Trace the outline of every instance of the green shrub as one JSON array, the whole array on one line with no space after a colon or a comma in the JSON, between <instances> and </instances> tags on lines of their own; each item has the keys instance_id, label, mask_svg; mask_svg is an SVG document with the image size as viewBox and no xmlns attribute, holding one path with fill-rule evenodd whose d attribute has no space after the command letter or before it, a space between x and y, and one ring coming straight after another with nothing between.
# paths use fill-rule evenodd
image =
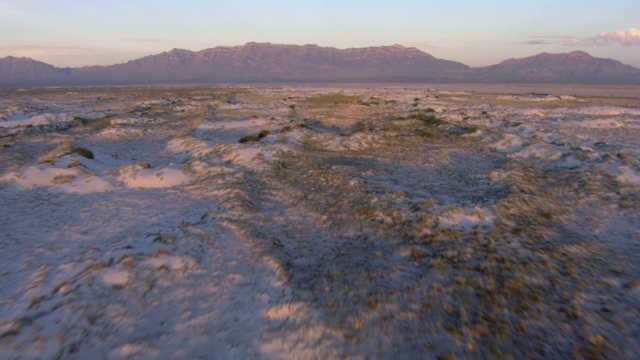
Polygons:
<instances>
[{"instance_id":1,"label":"green shrub","mask_svg":"<svg viewBox=\"0 0 640 360\"><path fill-rule=\"evenodd\" d=\"M439 118L432 114L427 115L425 114L419 113L421 114L416 114L415 113L414 118L421 121L426 125L433 126L438 126L447 124L447 122Z\"/></svg>"},{"instance_id":2,"label":"green shrub","mask_svg":"<svg viewBox=\"0 0 640 360\"><path fill-rule=\"evenodd\" d=\"M75 121L79 122L84 125L88 123L88 119L86 119L82 117L78 116L74 116L73 119L73 121Z\"/></svg>"},{"instance_id":3,"label":"green shrub","mask_svg":"<svg viewBox=\"0 0 640 360\"><path fill-rule=\"evenodd\" d=\"M542 211L538 214L543 218L548 220L552 220L553 218L553 214L551 212L547 211Z\"/></svg>"},{"instance_id":4,"label":"green shrub","mask_svg":"<svg viewBox=\"0 0 640 360\"><path fill-rule=\"evenodd\" d=\"M242 137L238 140L239 143L256 142L260 140L255 136L251 135L250 135L246 135Z\"/></svg>"},{"instance_id":5,"label":"green shrub","mask_svg":"<svg viewBox=\"0 0 640 360\"><path fill-rule=\"evenodd\" d=\"M284 126L280 131L280 133L284 133L290 131L291 129L291 127L289 126Z\"/></svg>"},{"instance_id":6,"label":"green shrub","mask_svg":"<svg viewBox=\"0 0 640 360\"><path fill-rule=\"evenodd\" d=\"M428 107L430 108L425 109L425 112L429 113L433 113L436 112L435 109Z\"/></svg>"},{"instance_id":7,"label":"green shrub","mask_svg":"<svg viewBox=\"0 0 640 360\"><path fill-rule=\"evenodd\" d=\"M423 250L419 248L412 248L410 251L409 257L413 260L419 260L427 256L428 254Z\"/></svg>"},{"instance_id":8,"label":"green shrub","mask_svg":"<svg viewBox=\"0 0 640 360\"><path fill-rule=\"evenodd\" d=\"M462 134L469 134L474 133L478 131L478 128L475 126L469 126L467 127L463 127L458 131Z\"/></svg>"},{"instance_id":9,"label":"green shrub","mask_svg":"<svg viewBox=\"0 0 640 360\"><path fill-rule=\"evenodd\" d=\"M69 154L77 154L84 157L88 159L94 159L94 154L89 150L83 147L73 147L69 152Z\"/></svg>"},{"instance_id":10,"label":"green shrub","mask_svg":"<svg viewBox=\"0 0 640 360\"><path fill-rule=\"evenodd\" d=\"M266 130L263 130L259 132L257 137L259 138L257 139L261 139L269 135L270 135L270 131Z\"/></svg>"}]
</instances>

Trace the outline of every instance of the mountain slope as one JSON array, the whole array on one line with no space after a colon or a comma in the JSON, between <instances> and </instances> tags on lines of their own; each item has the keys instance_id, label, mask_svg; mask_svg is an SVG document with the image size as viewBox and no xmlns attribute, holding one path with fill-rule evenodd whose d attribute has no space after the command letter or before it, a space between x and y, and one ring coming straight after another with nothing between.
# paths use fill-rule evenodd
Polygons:
<instances>
[{"instance_id":1,"label":"mountain slope","mask_svg":"<svg viewBox=\"0 0 640 360\"><path fill-rule=\"evenodd\" d=\"M0 58L0 86L13 86L36 85L53 85L66 82L70 77L68 71L53 66L45 63L28 58L18 58L9 56L4 58Z\"/></svg>"},{"instance_id":2,"label":"mountain slope","mask_svg":"<svg viewBox=\"0 0 640 360\"><path fill-rule=\"evenodd\" d=\"M474 69L475 72L495 81L524 82L559 82L624 83L640 83L640 69L625 65L618 61L610 59L596 58L580 50L568 53L554 54L543 53L530 57L506 60L496 65Z\"/></svg>"},{"instance_id":3,"label":"mountain slope","mask_svg":"<svg viewBox=\"0 0 640 360\"><path fill-rule=\"evenodd\" d=\"M74 76L85 81L111 81L117 83L144 83L189 82L193 83L253 81L258 82L268 82L287 81L295 82L312 81L409 81L433 79L443 79L447 76L470 72L470 68L460 63L439 59L413 48L406 48L398 45L392 46L342 50L311 45L298 46L249 43L243 46L229 47L218 47L195 52L177 49L116 65L103 67L87 67L72 70Z\"/></svg>"},{"instance_id":4,"label":"mountain slope","mask_svg":"<svg viewBox=\"0 0 640 360\"><path fill-rule=\"evenodd\" d=\"M540 54L526 58L506 60L497 65L475 68L456 62L436 58L415 48L407 48L400 45L362 48L340 49L308 45L283 45L264 43L248 43L241 46L212 48L196 52L177 49L110 66L92 66L70 69L61 69L32 59L9 57L0 60L0 86L104 85L189 84L225 83L326 82L464 82L566 83L640 84L640 70L611 59L596 58L579 51L562 54Z\"/></svg>"}]
</instances>

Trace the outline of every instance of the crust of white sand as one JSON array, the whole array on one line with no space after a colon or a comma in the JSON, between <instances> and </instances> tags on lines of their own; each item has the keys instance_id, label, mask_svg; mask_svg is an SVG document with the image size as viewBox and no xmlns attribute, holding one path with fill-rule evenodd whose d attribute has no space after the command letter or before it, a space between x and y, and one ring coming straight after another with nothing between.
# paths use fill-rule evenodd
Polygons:
<instances>
[{"instance_id":1,"label":"crust of white sand","mask_svg":"<svg viewBox=\"0 0 640 360\"><path fill-rule=\"evenodd\" d=\"M468 358L488 353L474 327L462 327L462 337L445 329L448 319L459 325L466 309L468 295L502 277L473 271L493 258L478 247L495 235L505 234L530 221L541 242L515 236L506 243L495 236L496 255L515 256L503 265L517 265L515 255L525 255L529 265L546 260L549 273L534 273L534 268L508 273L542 286L553 276L567 286L585 276L584 287L573 289L582 313L559 329L550 314L564 316L563 295L534 305L536 319L525 319L526 332L512 331L518 315L505 308L505 344L513 346L513 335L522 342L549 345L548 358L565 356L538 336L577 326L577 344L584 329L626 346L629 354L640 352L632 337L640 328L633 312L638 293L637 276L638 225L636 186L640 185L637 138L633 138L640 110L621 106L592 106L574 97L441 92L422 88L350 89L344 94L382 99L378 106L365 107L352 103L326 109L304 104L302 97L339 91L330 87L245 87L237 104L232 105L206 87L145 93L146 89L93 89L110 93L112 99L91 104L81 92L52 94L43 100L62 103L70 114L86 113L86 120L116 113L123 117L63 132L44 126L46 132L0 138L5 163L0 178L0 249L5 256L0 265L0 358L250 358L431 357L450 352ZM1 134L68 119L50 108L21 112L24 97L0 99L6 115L0 121ZM392 122L390 114L406 115L415 109L413 98L420 98L420 110L430 106L449 123L434 130L436 139L417 136L424 124L411 120ZM568 181L602 181L569 204L557 204L554 179L559 174ZM593 244L598 260L584 270L567 262L567 278L555 266L564 252L582 256L593 250L580 245L582 238ZM36 160L62 144L87 147L96 155L94 160L66 154L38 165ZM158 95L176 91L205 92L186 96L178 107ZM238 144L239 137L265 130L273 134L257 142ZM546 237L556 223L571 236L569 246L562 243L565 233ZM464 138L454 131L461 126L478 126L478 132ZM352 132L358 121L375 122L379 127ZM486 104L473 96L503 96L497 104ZM153 118L135 117L142 105L152 108ZM323 127L300 127L308 117L318 118ZM546 241L559 241L552 256L545 257ZM294 115L288 106L299 100L281 101L293 95L301 99ZM211 113L214 106L218 111L199 124L190 121ZM564 184L568 195L584 190ZM447 303L456 314L438 310ZM521 218L517 205L529 211ZM214 90L226 93L233 91L223 86ZM605 304L608 322L601 321Z\"/></svg>"},{"instance_id":2,"label":"crust of white sand","mask_svg":"<svg viewBox=\"0 0 640 360\"><path fill-rule=\"evenodd\" d=\"M30 166L12 174L6 175L1 178L4 181L13 181L22 188L27 189L32 189L36 187L49 188L67 193L84 194L109 191L114 189L109 181L96 176L88 176L76 169L60 168L53 167L49 165L39 165L37 166Z\"/></svg>"},{"instance_id":3,"label":"crust of white sand","mask_svg":"<svg viewBox=\"0 0 640 360\"><path fill-rule=\"evenodd\" d=\"M100 272L100 277L103 282L110 285L119 285L121 286L126 284L129 280L129 272L125 270L119 269L105 269Z\"/></svg>"},{"instance_id":4,"label":"crust of white sand","mask_svg":"<svg viewBox=\"0 0 640 360\"><path fill-rule=\"evenodd\" d=\"M120 170L120 174L117 176L117 180L125 185L125 186L133 188L163 188L184 185L194 180L194 176L179 169L166 168L154 169L140 169L137 165L133 165Z\"/></svg>"},{"instance_id":5,"label":"crust of white sand","mask_svg":"<svg viewBox=\"0 0 640 360\"><path fill-rule=\"evenodd\" d=\"M495 217L491 210L478 207L473 208L462 208L448 209L444 210L438 218L438 225L447 228L458 228L466 231L475 227L482 226L489 226L493 224Z\"/></svg>"},{"instance_id":6,"label":"crust of white sand","mask_svg":"<svg viewBox=\"0 0 640 360\"><path fill-rule=\"evenodd\" d=\"M640 186L640 171L635 170L627 166L622 166L617 169L622 172L622 174L618 176L618 179L623 182L629 184L638 186L639 184Z\"/></svg>"}]
</instances>

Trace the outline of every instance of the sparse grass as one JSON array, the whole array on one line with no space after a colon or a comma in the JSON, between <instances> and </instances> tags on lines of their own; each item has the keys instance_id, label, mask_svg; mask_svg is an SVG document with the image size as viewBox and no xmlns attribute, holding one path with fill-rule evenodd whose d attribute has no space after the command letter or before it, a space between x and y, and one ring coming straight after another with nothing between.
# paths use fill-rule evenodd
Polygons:
<instances>
[{"instance_id":1,"label":"sparse grass","mask_svg":"<svg viewBox=\"0 0 640 360\"><path fill-rule=\"evenodd\" d=\"M443 120L432 114L427 114L419 113L412 116L417 120L422 121L425 125L432 126L438 126L445 125L448 123L444 120Z\"/></svg>"},{"instance_id":2,"label":"sparse grass","mask_svg":"<svg viewBox=\"0 0 640 360\"><path fill-rule=\"evenodd\" d=\"M10 337L19 334L23 329L23 324L19 323L18 324L12 323L14 324L10 324L9 323L10 327L5 325L6 326L4 331L0 333L0 340L3 340L3 338Z\"/></svg>"},{"instance_id":3,"label":"sparse grass","mask_svg":"<svg viewBox=\"0 0 640 360\"><path fill-rule=\"evenodd\" d=\"M74 175L58 175L53 178L53 183L59 185L65 184L70 182L74 177Z\"/></svg>"},{"instance_id":4,"label":"sparse grass","mask_svg":"<svg viewBox=\"0 0 640 360\"><path fill-rule=\"evenodd\" d=\"M445 353L437 355L436 359L439 360L455 360L456 358L455 354L451 353Z\"/></svg>"},{"instance_id":5,"label":"sparse grass","mask_svg":"<svg viewBox=\"0 0 640 360\"><path fill-rule=\"evenodd\" d=\"M360 96L348 95L342 92L323 94L307 98L305 101L310 104L324 106L333 104L334 105L344 104L356 102Z\"/></svg>"},{"instance_id":6,"label":"sparse grass","mask_svg":"<svg viewBox=\"0 0 640 360\"><path fill-rule=\"evenodd\" d=\"M29 302L27 309L32 309L38 306L45 298L44 296L35 296L37 297L32 297Z\"/></svg>"},{"instance_id":7,"label":"sparse grass","mask_svg":"<svg viewBox=\"0 0 640 360\"><path fill-rule=\"evenodd\" d=\"M415 247L412 247L410 251L409 257L414 260L419 260L427 256L428 255L423 249Z\"/></svg>"},{"instance_id":8,"label":"sparse grass","mask_svg":"<svg viewBox=\"0 0 640 360\"><path fill-rule=\"evenodd\" d=\"M366 124L361 122L357 122L351 129L351 132L358 132L367 131L369 128L370 127Z\"/></svg>"},{"instance_id":9,"label":"sparse grass","mask_svg":"<svg viewBox=\"0 0 640 360\"><path fill-rule=\"evenodd\" d=\"M273 174L247 170L241 179L224 185L235 193L224 204L240 214L249 234L259 235L292 284L304 284L305 294L296 293L302 286L292 289L306 307L329 306L338 328L348 339L368 345L371 338L389 339L386 334L397 335L399 349L419 349L406 356L446 359L463 358L523 357L542 358L548 354L569 358L571 350L552 343L538 352L549 330L573 346L576 357L594 358L620 355L608 345L612 336L625 335L611 330L613 321L632 327L613 305L602 312L580 306L582 296L603 295L608 283L593 281L602 268L581 254L593 248L581 247L582 238L568 230L562 231L570 206L554 195L570 196L583 189L579 181L585 181L596 192L601 184L613 184L614 178L589 173L582 179L567 171L565 183L557 181L554 167L542 169L526 161L487 150L484 138L459 136L479 129L464 122L436 128L447 123L431 108L401 113L412 120L399 123L405 117L392 118L399 109L408 107L405 101L391 109L355 106L352 99L345 114L334 111L336 103L328 101L311 112L309 103L301 102L299 112L279 121L291 120L290 126L268 125L273 133L284 133L301 124L321 131L304 131L309 137L329 135L341 140L363 130L394 138L386 143L359 151L304 146L277 157L272 164ZM496 200L488 206L495 210L495 224L466 230L437 223L441 207L458 206L455 191L474 185L476 160L499 159L493 164L506 174L497 180L508 189L490 193L479 201ZM618 191L607 199L622 208L639 208L634 189L610 185ZM615 296L640 289L639 282L628 277L615 289ZM403 179L392 185L390 179L404 171L425 188L413 188ZM297 250L313 259L314 266L296 266ZM154 239L160 245L182 245L182 236ZM489 124L480 127L490 135L515 124L507 120L496 130ZM588 319L606 314L614 320L589 327ZM277 206L260 193L283 190ZM255 142L270 133L257 127L246 139ZM133 269L138 258L121 257L120 266ZM284 211L282 224L261 209ZM607 272L609 277L629 276L626 267ZM634 161L617 155L617 149L608 155L611 162ZM161 266L153 276L174 275L170 267ZM441 170L452 183L431 181ZM452 120L463 116L456 104L451 105ZM486 206L474 198L482 194L470 194L470 206ZM466 179L464 188L456 188L456 175ZM355 325L346 314L363 315ZM320 124L300 120L306 116L320 119ZM42 306L36 298L30 306L39 311ZM620 340L622 350L628 350L630 341ZM466 164L465 153L473 155L473 162ZM479 114L478 107L469 110L469 114ZM495 119L503 116L502 110L496 110ZM250 109L236 117L248 117ZM332 128L334 119L344 122ZM375 326L384 326L384 334Z\"/></svg>"},{"instance_id":10,"label":"sparse grass","mask_svg":"<svg viewBox=\"0 0 640 360\"><path fill-rule=\"evenodd\" d=\"M64 142L53 149L47 152L38 158L37 163L42 164L46 163L49 164L54 164L56 159L60 158L61 156L68 155L69 153L70 144L68 142Z\"/></svg>"}]
</instances>

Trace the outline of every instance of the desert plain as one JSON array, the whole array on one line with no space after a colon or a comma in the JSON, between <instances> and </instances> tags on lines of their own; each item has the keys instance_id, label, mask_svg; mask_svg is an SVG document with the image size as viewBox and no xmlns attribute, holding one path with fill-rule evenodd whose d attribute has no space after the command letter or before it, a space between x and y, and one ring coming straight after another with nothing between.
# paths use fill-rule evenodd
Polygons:
<instances>
[{"instance_id":1,"label":"desert plain","mask_svg":"<svg viewBox=\"0 0 640 360\"><path fill-rule=\"evenodd\" d=\"M518 87L375 85L292 85L5 89L0 91L0 359L262 358L266 359L331 358L502 358L511 359L600 358L631 359L640 357L640 93L639 87Z\"/></svg>"}]
</instances>

